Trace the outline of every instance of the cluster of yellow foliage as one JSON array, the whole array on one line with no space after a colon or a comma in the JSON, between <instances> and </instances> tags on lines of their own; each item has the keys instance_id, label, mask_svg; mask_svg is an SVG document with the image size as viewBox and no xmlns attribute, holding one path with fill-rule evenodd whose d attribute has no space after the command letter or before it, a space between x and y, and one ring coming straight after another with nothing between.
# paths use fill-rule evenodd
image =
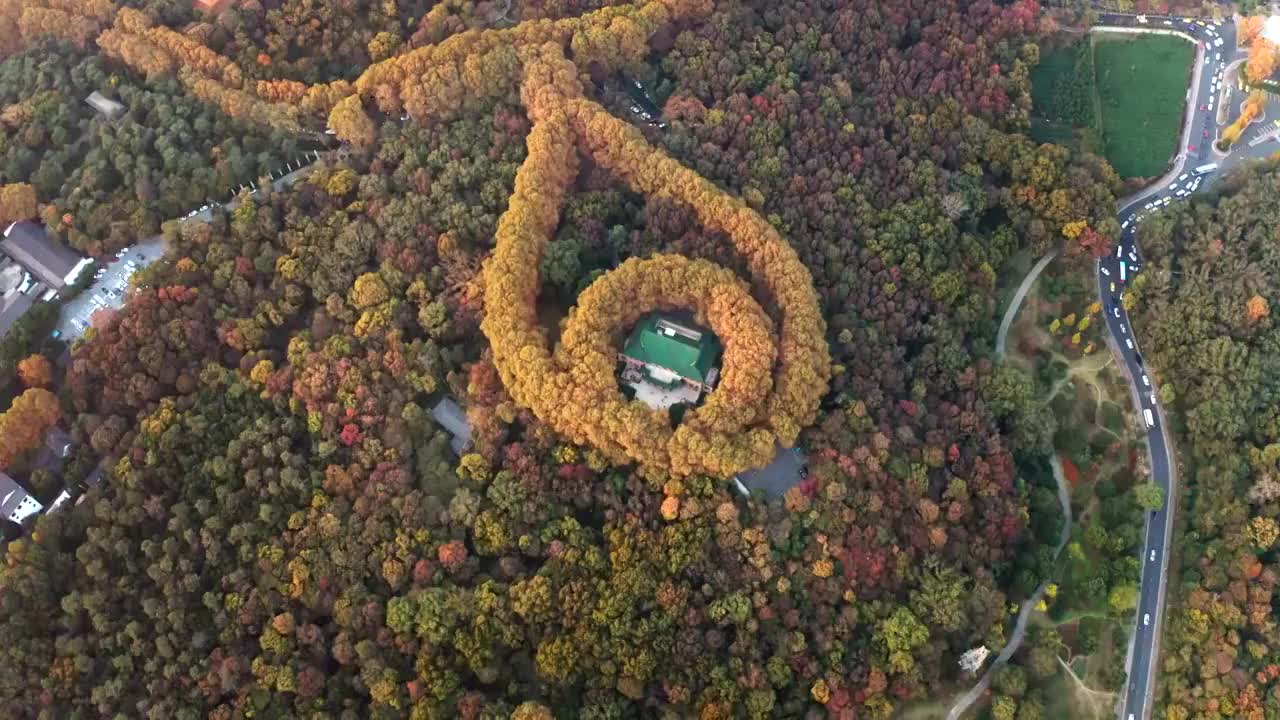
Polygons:
<instances>
[{"instance_id":1,"label":"cluster of yellow foliage","mask_svg":"<svg viewBox=\"0 0 1280 720\"><path fill-rule=\"evenodd\" d=\"M1227 146L1237 141L1245 128L1263 112L1267 99L1266 92L1262 90L1254 90L1247 98L1240 116L1222 132L1221 139Z\"/></svg>"},{"instance_id":2,"label":"cluster of yellow foliage","mask_svg":"<svg viewBox=\"0 0 1280 720\"><path fill-rule=\"evenodd\" d=\"M19 52L41 37L50 36L66 39L84 49L101 28L110 23L115 11L115 4L110 0L0 0L0 58Z\"/></svg>"},{"instance_id":3,"label":"cluster of yellow foliage","mask_svg":"<svg viewBox=\"0 0 1280 720\"><path fill-rule=\"evenodd\" d=\"M756 212L645 142L642 134L582 97L579 67L564 58L569 49L577 63L614 70L643 61L650 36L672 22L707 16L711 0L649 0L604 8L573 18L529 21L508 29L466 30L435 44L406 51L373 64L355 80L308 86L290 81L244 83L239 68L189 37L158 26L137 10L83 13L97 27L116 20L97 40L105 53L150 76L173 73L197 96L220 107L227 115L297 132L300 114L325 115L337 137L361 146L376 141L376 125L365 109L368 101L385 113L407 113L419 122L439 121L467 111L478 100L518 93L534 124L508 209L499 222L496 248L485 269L485 332L493 346L495 364L513 399L577 442L592 444L609 459L676 475L699 473L726 476L769 461L776 443L792 445L802 427L812 423L831 374L825 329L810 276L793 249ZM781 325L777 329L740 278L708 262L669 256L630 261L587 288L562 331L562 342L553 355L536 317L539 259L558 222L564 195L576 176L578 146L638 192L680 199L692 207L706 229L725 233L748 264L755 284L771 298ZM720 336L726 348L718 389L673 432L665 415L623 398L614 379L616 334L650 310L689 307ZM373 298L376 288L356 288Z\"/></svg>"},{"instance_id":4,"label":"cluster of yellow foliage","mask_svg":"<svg viewBox=\"0 0 1280 720\"><path fill-rule=\"evenodd\" d=\"M611 459L681 476L700 472L723 477L768 462L776 443L793 444L800 428L812 422L831 373L824 326L810 276L791 247L757 213L647 143L638 132L581 96L574 67L555 43L524 51L527 73L520 93L534 125L527 141L528 157L518 172L508 210L499 221L495 251L485 267L485 318L482 328L493 346L494 362L513 400L576 441L591 444ZM740 278L710 262L666 255L628 261L587 288L562 326L561 341L553 356L536 318L537 268L577 168L576 144L638 192L681 199L695 210L704 226L727 234L779 311L782 326L775 346L772 323ZM722 381L703 406L690 412L679 427L671 431L666 414L622 398L614 377L617 355L611 343L617 334L649 311L691 307L700 321L709 325L725 344ZM772 372L779 357L775 388Z\"/></svg>"},{"instance_id":5,"label":"cluster of yellow foliage","mask_svg":"<svg viewBox=\"0 0 1280 720\"><path fill-rule=\"evenodd\" d=\"M45 432L57 422L61 414L61 408L56 396L43 388L29 388L14 400L8 410L0 415L0 470L8 468L19 455L39 445L42 441Z\"/></svg>"},{"instance_id":6,"label":"cluster of yellow foliage","mask_svg":"<svg viewBox=\"0 0 1280 720\"><path fill-rule=\"evenodd\" d=\"M33 186L26 183L13 183L0 186L0 223L6 226L11 222L30 219L37 217L37 196Z\"/></svg>"},{"instance_id":7,"label":"cluster of yellow foliage","mask_svg":"<svg viewBox=\"0 0 1280 720\"><path fill-rule=\"evenodd\" d=\"M1248 81L1252 83L1257 83L1268 79L1275 70L1280 49L1275 44L1263 37L1259 36L1254 39L1250 46L1246 74Z\"/></svg>"},{"instance_id":8,"label":"cluster of yellow foliage","mask_svg":"<svg viewBox=\"0 0 1280 720\"><path fill-rule=\"evenodd\" d=\"M0 32L10 25L15 37L24 26L28 35L56 33L84 44L114 18L115 26L100 33L96 40L106 55L120 60L149 77L175 73L191 91L234 117L267 124L288 132L299 132L298 114L329 115L329 125L341 139L360 145L371 141L371 123L362 106L369 100L385 113L407 113L420 122L444 120L462 114L483 100L516 92L522 76L522 50L552 43L562 49L570 48L579 62L613 70L640 63L648 52L649 37L675 21L707 16L712 8L711 0L655 0L605 7L577 17L525 22L507 29L466 30L434 44L398 53L369 66L354 83L343 80L310 86L288 80L245 83L239 66L188 36L154 24L147 14L126 7L116 11L110 0L45 0L50 10L22 0L0 0ZM378 37L379 54L391 54L399 44L399 37ZM0 53L18 50L0 45Z\"/></svg>"}]
</instances>

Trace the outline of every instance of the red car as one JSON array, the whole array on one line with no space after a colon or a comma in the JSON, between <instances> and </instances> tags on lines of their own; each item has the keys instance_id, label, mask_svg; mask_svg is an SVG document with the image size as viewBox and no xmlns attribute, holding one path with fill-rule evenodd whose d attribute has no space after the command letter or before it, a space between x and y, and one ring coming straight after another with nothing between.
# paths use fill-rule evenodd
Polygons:
<instances>
[{"instance_id":1,"label":"red car","mask_svg":"<svg viewBox=\"0 0 1280 720\"><path fill-rule=\"evenodd\" d=\"M1209 131L1210 130L1206 129L1203 132L1203 138L1207 139L1208 137L1209 139Z\"/></svg>"},{"instance_id":2,"label":"red car","mask_svg":"<svg viewBox=\"0 0 1280 720\"><path fill-rule=\"evenodd\" d=\"M1188 151L1193 152L1197 149L1196 148L1194 144L1189 144L1188 147Z\"/></svg>"},{"instance_id":3,"label":"red car","mask_svg":"<svg viewBox=\"0 0 1280 720\"><path fill-rule=\"evenodd\" d=\"M1204 103L1203 102L1200 106L1200 110L1202 111L1206 111L1207 109L1207 105Z\"/></svg>"}]
</instances>

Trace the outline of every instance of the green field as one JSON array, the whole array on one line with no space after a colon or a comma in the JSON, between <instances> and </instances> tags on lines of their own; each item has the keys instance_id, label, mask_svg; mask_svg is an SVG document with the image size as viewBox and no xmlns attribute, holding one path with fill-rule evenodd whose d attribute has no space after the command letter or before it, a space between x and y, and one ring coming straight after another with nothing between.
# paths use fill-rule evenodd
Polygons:
<instances>
[{"instance_id":1,"label":"green field","mask_svg":"<svg viewBox=\"0 0 1280 720\"><path fill-rule=\"evenodd\" d=\"M1069 144L1079 149L1104 155L1121 177L1151 177L1163 171L1176 152L1189 70L1195 51L1185 40L1163 36L1120 38L1113 36L1091 36L1067 46L1043 51L1040 64L1031 73L1034 110L1030 133L1037 141Z\"/></svg>"},{"instance_id":2,"label":"green field","mask_svg":"<svg viewBox=\"0 0 1280 720\"><path fill-rule=\"evenodd\" d=\"M1094 54L1096 86L1101 106L1101 124L1106 147L1106 156L1119 175L1147 177L1159 174L1166 168L1171 157L1177 153L1190 66L1194 59L1194 47L1184 40L1166 36L1144 36L1132 39L1094 39Z\"/></svg>"}]
</instances>

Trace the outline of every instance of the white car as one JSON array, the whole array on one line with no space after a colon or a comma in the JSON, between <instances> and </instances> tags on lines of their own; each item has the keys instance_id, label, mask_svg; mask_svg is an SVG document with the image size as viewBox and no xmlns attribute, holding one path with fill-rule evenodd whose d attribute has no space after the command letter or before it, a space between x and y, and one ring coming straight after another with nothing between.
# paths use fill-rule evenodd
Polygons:
<instances>
[{"instance_id":1,"label":"white car","mask_svg":"<svg viewBox=\"0 0 1280 720\"><path fill-rule=\"evenodd\" d=\"M1150 624L1150 617L1149 613L1145 613L1143 619L1143 625L1145 626L1149 626Z\"/></svg>"},{"instance_id":2,"label":"white car","mask_svg":"<svg viewBox=\"0 0 1280 720\"><path fill-rule=\"evenodd\" d=\"M1215 47L1222 47L1223 43L1223 39L1221 37L1217 37L1214 43Z\"/></svg>"},{"instance_id":3,"label":"white car","mask_svg":"<svg viewBox=\"0 0 1280 720\"><path fill-rule=\"evenodd\" d=\"M1150 553L1149 560L1150 562L1154 562L1156 557L1156 552L1153 548Z\"/></svg>"},{"instance_id":4,"label":"white car","mask_svg":"<svg viewBox=\"0 0 1280 720\"><path fill-rule=\"evenodd\" d=\"M1156 393L1152 392L1149 397L1150 401L1153 405L1157 405Z\"/></svg>"},{"instance_id":5,"label":"white car","mask_svg":"<svg viewBox=\"0 0 1280 720\"><path fill-rule=\"evenodd\" d=\"M1115 307L1114 309L1113 307L1113 313L1114 317L1119 318L1120 316L1120 312L1119 307Z\"/></svg>"},{"instance_id":6,"label":"white car","mask_svg":"<svg viewBox=\"0 0 1280 720\"><path fill-rule=\"evenodd\" d=\"M1131 350L1135 349L1132 340L1126 337L1125 340L1126 346Z\"/></svg>"},{"instance_id":7,"label":"white car","mask_svg":"<svg viewBox=\"0 0 1280 720\"><path fill-rule=\"evenodd\" d=\"M1170 185L1168 189L1172 191L1177 189L1179 184L1176 180L1175 182L1174 182Z\"/></svg>"},{"instance_id":8,"label":"white car","mask_svg":"<svg viewBox=\"0 0 1280 720\"><path fill-rule=\"evenodd\" d=\"M1215 54L1214 61L1217 62L1221 61L1221 53L1219 52Z\"/></svg>"},{"instance_id":9,"label":"white car","mask_svg":"<svg viewBox=\"0 0 1280 720\"><path fill-rule=\"evenodd\" d=\"M1122 323L1121 322L1120 327L1121 332L1123 335L1127 335L1127 326Z\"/></svg>"},{"instance_id":10,"label":"white car","mask_svg":"<svg viewBox=\"0 0 1280 720\"><path fill-rule=\"evenodd\" d=\"M1150 387L1150 384L1149 379L1147 375L1143 374L1142 377L1142 381L1145 387Z\"/></svg>"},{"instance_id":11,"label":"white car","mask_svg":"<svg viewBox=\"0 0 1280 720\"><path fill-rule=\"evenodd\" d=\"M1110 276L1111 272L1105 267L1100 267L1101 271L1104 275L1109 276Z\"/></svg>"}]
</instances>

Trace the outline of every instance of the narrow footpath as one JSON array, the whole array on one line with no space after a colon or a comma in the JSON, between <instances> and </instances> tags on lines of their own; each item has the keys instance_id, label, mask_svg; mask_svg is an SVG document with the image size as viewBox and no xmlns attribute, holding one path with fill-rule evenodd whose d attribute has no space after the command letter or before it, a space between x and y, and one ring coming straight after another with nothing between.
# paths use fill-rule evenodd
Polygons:
<instances>
[{"instance_id":1,"label":"narrow footpath","mask_svg":"<svg viewBox=\"0 0 1280 720\"><path fill-rule=\"evenodd\" d=\"M976 684L956 700L947 715L947 720L957 720L988 688L996 672L1004 666L1021 645L1031 613L1043 597L1048 581L1042 581L1033 594L1022 603L1015 624L1013 632L1007 643ZM1044 269L1058 254L1054 249L1041 258L1022 280L1003 317L996 339L996 356L1002 360L1006 353L1008 331L1031 287ZM1055 561L1069 540L1072 522L1069 490L1060 461L1055 452L1050 460L1064 517L1064 521L1054 553Z\"/></svg>"},{"instance_id":2,"label":"narrow footpath","mask_svg":"<svg viewBox=\"0 0 1280 720\"><path fill-rule=\"evenodd\" d=\"M977 684L958 698L948 713L947 720L958 720L961 716L988 688L997 671L1004 666L1021 645L1031 613L1043 597L1049 580L1045 579L1037 588L1033 594L1022 603L1013 632L1008 642L980 679ZM1068 541L1071 533L1072 518L1069 492L1061 464L1055 452L1051 457L1051 464L1057 487L1059 500L1063 508L1064 521L1054 553L1055 561Z\"/></svg>"}]
</instances>

